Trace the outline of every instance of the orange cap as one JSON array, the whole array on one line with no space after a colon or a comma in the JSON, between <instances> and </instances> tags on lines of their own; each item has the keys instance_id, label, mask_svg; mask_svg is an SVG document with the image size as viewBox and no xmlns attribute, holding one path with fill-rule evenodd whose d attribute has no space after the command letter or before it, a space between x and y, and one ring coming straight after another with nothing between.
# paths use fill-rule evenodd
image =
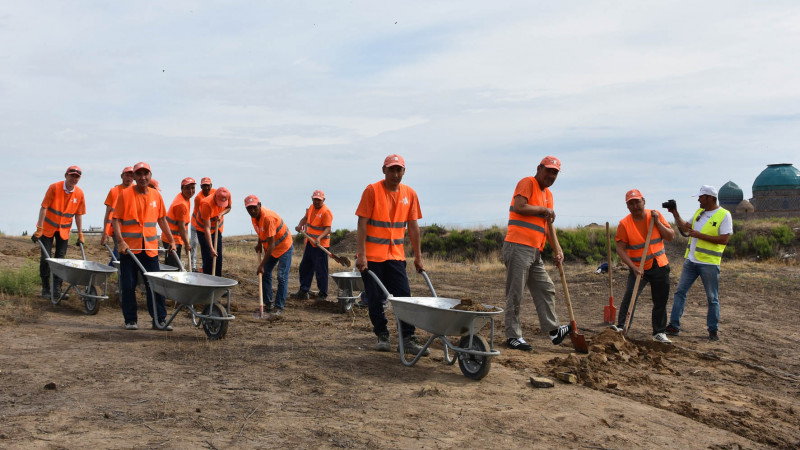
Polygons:
<instances>
[{"instance_id":1,"label":"orange cap","mask_svg":"<svg viewBox=\"0 0 800 450\"><path fill-rule=\"evenodd\" d=\"M159 184L157 180L151 178L150 183L149 181L149 186L159 191L161 191Z\"/></svg>"},{"instance_id":2,"label":"orange cap","mask_svg":"<svg viewBox=\"0 0 800 450\"><path fill-rule=\"evenodd\" d=\"M69 175L74 174L80 176L82 175L82 172L79 166L69 166L66 172L66 175Z\"/></svg>"},{"instance_id":3,"label":"orange cap","mask_svg":"<svg viewBox=\"0 0 800 450\"><path fill-rule=\"evenodd\" d=\"M133 171L136 172L141 169L145 169L151 172L151 168L149 164L144 162L139 162L133 166Z\"/></svg>"},{"instance_id":4,"label":"orange cap","mask_svg":"<svg viewBox=\"0 0 800 450\"><path fill-rule=\"evenodd\" d=\"M122 174L129 172L134 172L133 168L132 166L128 166L123 169Z\"/></svg>"},{"instance_id":5,"label":"orange cap","mask_svg":"<svg viewBox=\"0 0 800 450\"><path fill-rule=\"evenodd\" d=\"M202 178L201 179L201 185L207 184L211 185L212 183L210 177L204 177Z\"/></svg>"},{"instance_id":6,"label":"orange cap","mask_svg":"<svg viewBox=\"0 0 800 450\"><path fill-rule=\"evenodd\" d=\"M221 188L217 189L214 195L216 204L220 207L223 208L227 207L230 203L230 193L228 189L224 187L219 187Z\"/></svg>"},{"instance_id":7,"label":"orange cap","mask_svg":"<svg viewBox=\"0 0 800 450\"><path fill-rule=\"evenodd\" d=\"M561 163L559 159L553 156L547 156L541 161L540 165L541 165L548 168L552 168L560 171L561 169Z\"/></svg>"},{"instance_id":8,"label":"orange cap","mask_svg":"<svg viewBox=\"0 0 800 450\"><path fill-rule=\"evenodd\" d=\"M245 207L254 206L256 206L259 202L259 200L257 196L253 195L249 195L244 199Z\"/></svg>"},{"instance_id":9,"label":"orange cap","mask_svg":"<svg viewBox=\"0 0 800 450\"><path fill-rule=\"evenodd\" d=\"M312 195L312 199L318 199L325 200L325 195L323 191L321 190L315 190Z\"/></svg>"},{"instance_id":10,"label":"orange cap","mask_svg":"<svg viewBox=\"0 0 800 450\"><path fill-rule=\"evenodd\" d=\"M193 178L189 177L185 178L184 178L181 183L181 187L192 184L196 184L196 182Z\"/></svg>"},{"instance_id":11,"label":"orange cap","mask_svg":"<svg viewBox=\"0 0 800 450\"><path fill-rule=\"evenodd\" d=\"M405 163L403 157L397 154L393 154L386 157L384 161L383 167L400 166L405 168Z\"/></svg>"},{"instance_id":12,"label":"orange cap","mask_svg":"<svg viewBox=\"0 0 800 450\"><path fill-rule=\"evenodd\" d=\"M627 192L625 198L626 203L631 200L636 199L641 199L644 197L638 189L632 189Z\"/></svg>"}]
</instances>

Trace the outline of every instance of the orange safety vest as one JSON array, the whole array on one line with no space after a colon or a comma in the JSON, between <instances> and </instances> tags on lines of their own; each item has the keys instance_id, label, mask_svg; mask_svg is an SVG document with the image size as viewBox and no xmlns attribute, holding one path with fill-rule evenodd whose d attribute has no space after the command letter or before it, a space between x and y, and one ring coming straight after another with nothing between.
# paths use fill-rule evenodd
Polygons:
<instances>
[{"instance_id":1,"label":"orange safety vest","mask_svg":"<svg viewBox=\"0 0 800 450\"><path fill-rule=\"evenodd\" d=\"M293 244L292 238L287 226L281 217L277 213L262 206L259 219L251 217L251 221L265 252L268 247L266 240L273 236L275 241L275 246L271 254L272 257L277 258L284 254ZM275 228L274 234L270 234L270 228Z\"/></svg>"},{"instance_id":2,"label":"orange safety vest","mask_svg":"<svg viewBox=\"0 0 800 450\"><path fill-rule=\"evenodd\" d=\"M198 230L204 230L204 225L198 222L198 217L197 217L200 207L201 201L208 197L212 197L217 189L211 188L208 196L205 196L201 191L196 194L194 198L194 209L192 213L191 224Z\"/></svg>"},{"instance_id":3,"label":"orange safety vest","mask_svg":"<svg viewBox=\"0 0 800 450\"><path fill-rule=\"evenodd\" d=\"M167 213L166 218L170 230L176 245L185 245L179 232L178 223L182 221L186 227L188 226L190 219L190 202L180 192L173 200ZM176 211L181 204L185 207L183 215L179 217Z\"/></svg>"},{"instance_id":4,"label":"orange safety vest","mask_svg":"<svg viewBox=\"0 0 800 450\"><path fill-rule=\"evenodd\" d=\"M327 205L323 204L319 210L315 209L313 203L306 211L306 219L305 230L308 235L315 239L319 237L326 228L332 226L332 214ZM330 240L329 235L319 241L323 247L330 247ZM311 242L312 247L316 245L307 238L306 237L305 242Z\"/></svg>"},{"instance_id":5,"label":"orange safety vest","mask_svg":"<svg viewBox=\"0 0 800 450\"><path fill-rule=\"evenodd\" d=\"M146 194L138 194L134 188L121 190L115 208L114 217L120 221L120 229L123 239L131 249L146 248L146 254L152 257L158 255L158 242L157 223L159 218L165 215L163 199L156 189L148 187ZM144 206L140 211L139 206L144 200ZM141 253L141 251L133 251L133 253Z\"/></svg>"},{"instance_id":6,"label":"orange safety vest","mask_svg":"<svg viewBox=\"0 0 800 450\"><path fill-rule=\"evenodd\" d=\"M551 191L546 187L543 191L539 186L538 181L532 175L521 180L518 184L517 189L512 197L509 213L508 227L505 241L521 244L543 250L547 239L546 234L547 221L544 217L524 215L514 212L514 199L518 193L520 187L525 180L530 180L533 184L533 192L530 198L526 199L531 206L542 206L553 209L553 199Z\"/></svg>"},{"instance_id":7,"label":"orange safety vest","mask_svg":"<svg viewBox=\"0 0 800 450\"><path fill-rule=\"evenodd\" d=\"M195 211L196 215L196 223L195 228L200 232L204 232L205 228L205 221L210 219L210 232L212 236L216 233L218 225L220 234L223 233L224 225L224 216L220 216L220 213L226 208L221 208L217 205L213 194L201 201L198 210Z\"/></svg>"},{"instance_id":8,"label":"orange safety vest","mask_svg":"<svg viewBox=\"0 0 800 450\"><path fill-rule=\"evenodd\" d=\"M635 264L640 264L645 244L647 229L649 226L651 218L651 210L645 210L645 222L646 226L644 230L640 230L633 218L630 214L620 221L620 226L624 226L627 236L626 249L626 253ZM648 270L652 268L653 261L654 257L660 267L665 267L668 263L668 259L666 255L662 237L658 229L654 226L645 261L644 270Z\"/></svg>"},{"instance_id":9,"label":"orange safety vest","mask_svg":"<svg viewBox=\"0 0 800 450\"><path fill-rule=\"evenodd\" d=\"M408 186L400 184L398 194L398 202L394 211L390 211L390 206L387 198L390 194L386 189L383 181L371 184L374 194L374 201L371 215L368 219L366 229L366 256L368 261L379 262L390 260L405 260L405 252L404 248L405 232L412 202L408 200L416 197L415 192Z\"/></svg>"},{"instance_id":10,"label":"orange safety vest","mask_svg":"<svg viewBox=\"0 0 800 450\"><path fill-rule=\"evenodd\" d=\"M108 217L104 227L104 231L107 236L113 236L113 228L111 223L113 216L114 208L118 197L121 190L125 189L124 185L120 184L111 188L108 194L104 205L111 207Z\"/></svg>"},{"instance_id":11,"label":"orange safety vest","mask_svg":"<svg viewBox=\"0 0 800 450\"><path fill-rule=\"evenodd\" d=\"M85 201L83 192L79 187L75 186L73 192L68 194L64 190L64 180L50 185L41 205L46 210L43 225L43 235L47 237L53 237L57 231L60 237L65 240L69 239L69 235L74 215L85 215Z\"/></svg>"}]
</instances>

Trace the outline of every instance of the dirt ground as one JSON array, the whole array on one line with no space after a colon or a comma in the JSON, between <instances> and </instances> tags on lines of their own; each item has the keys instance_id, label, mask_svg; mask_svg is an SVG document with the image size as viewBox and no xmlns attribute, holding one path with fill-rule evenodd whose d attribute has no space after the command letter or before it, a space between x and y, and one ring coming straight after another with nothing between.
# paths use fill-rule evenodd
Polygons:
<instances>
[{"instance_id":1,"label":"dirt ground","mask_svg":"<svg viewBox=\"0 0 800 450\"><path fill-rule=\"evenodd\" d=\"M76 295L56 306L39 297L0 297L0 448L153 447L186 448L288 447L312 448L800 448L800 330L798 326L800 267L764 263L722 262L720 342L708 342L705 327L705 297L699 281L690 292L682 332L671 346L650 341L648 288L640 300L639 317L625 340L602 323L604 305L608 304L608 277L585 265L567 265L567 280L579 329L590 344L589 355L576 354L569 339L555 347L540 332L532 302L523 303L524 334L535 348L530 354L505 348L501 317L494 342L502 354L490 360L492 369L481 382L464 377L457 365L444 365L442 346L435 342L431 356L408 368L401 364L398 354L373 352L375 340L365 309L339 313L332 284L329 302L289 300L283 319L270 321L253 318L258 301L249 243L228 238L224 276L240 281L232 294L234 315L225 339L210 342L182 311L176 318L174 332L125 331L117 298L103 302L97 315L88 316ZM428 271L440 297L469 298L503 308L503 266L429 262ZM0 237L0 268L17 267L38 258L38 249L27 239ZM556 268L548 266L556 285L559 317L566 323L568 315ZM90 238L87 259L107 262L107 252ZM681 268L680 249L671 249L673 291ZM621 301L626 272L614 273L614 300ZM553 388L533 388L530 376L548 377L556 381ZM428 296L421 276L411 275L413 293ZM576 384L558 381L556 372L576 374ZM387 309L394 347L398 341L391 308ZM150 321L141 297L140 326ZM297 272L293 266L289 291L298 289ZM80 252L72 246L67 257L80 259ZM331 272L344 270L331 260ZM489 337L488 326L480 334Z\"/></svg>"}]
</instances>

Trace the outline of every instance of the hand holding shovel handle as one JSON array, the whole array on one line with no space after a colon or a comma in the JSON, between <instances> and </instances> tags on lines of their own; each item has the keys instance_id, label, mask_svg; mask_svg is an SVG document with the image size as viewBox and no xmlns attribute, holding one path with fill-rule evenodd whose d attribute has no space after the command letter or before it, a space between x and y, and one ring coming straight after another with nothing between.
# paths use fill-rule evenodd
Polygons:
<instances>
[{"instance_id":1,"label":"hand holding shovel handle","mask_svg":"<svg viewBox=\"0 0 800 450\"><path fill-rule=\"evenodd\" d=\"M627 334L630 324L630 320L633 313L636 301L638 297L638 289L642 276L649 249L649 245L656 218L651 215L651 218L649 226L639 267L639 273L637 275L633 290L632 298L626 315L622 333Z\"/></svg>"},{"instance_id":2,"label":"hand holding shovel handle","mask_svg":"<svg viewBox=\"0 0 800 450\"><path fill-rule=\"evenodd\" d=\"M328 250L320 244L318 246L322 251L328 255L338 263L343 266L350 268L351 264L350 260L346 257L340 257L334 254ZM309 236L306 232L301 230L300 232L308 239L317 242L313 238Z\"/></svg>"}]
</instances>

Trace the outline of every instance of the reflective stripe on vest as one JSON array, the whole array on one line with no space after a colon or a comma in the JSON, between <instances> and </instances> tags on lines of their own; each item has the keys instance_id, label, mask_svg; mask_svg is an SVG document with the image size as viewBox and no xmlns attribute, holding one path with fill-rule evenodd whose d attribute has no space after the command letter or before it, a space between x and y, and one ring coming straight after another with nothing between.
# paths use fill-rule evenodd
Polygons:
<instances>
[{"instance_id":1,"label":"reflective stripe on vest","mask_svg":"<svg viewBox=\"0 0 800 450\"><path fill-rule=\"evenodd\" d=\"M190 204L188 198L187 200L180 192L173 200L167 213L166 219L174 241L178 245L183 245L185 244L180 234L178 226L179 222L184 222L184 226L188 226L191 219L188 213L188 209ZM187 209L187 213L182 217L177 217L174 207L184 205Z\"/></svg>"},{"instance_id":2,"label":"reflective stripe on vest","mask_svg":"<svg viewBox=\"0 0 800 450\"><path fill-rule=\"evenodd\" d=\"M53 184L48 188L53 190L54 194L50 205L46 207L43 225L43 236L49 236L58 233L62 239L68 239L74 216L83 200L82 193L76 185L72 193L68 194L64 191L64 182L62 181Z\"/></svg>"},{"instance_id":3,"label":"reflective stripe on vest","mask_svg":"<svg viewBox=\"0 0 800 450\"><path fill-rule=\"evenodd\" d=\"M139 194L132 188L121 191L120 195L125 209L117 214L123 217L118 219L120 223L120 232L127 245L132 249L143 248L148 256L158 256L158 240L157 227L159 209L158 204L162 202L160 195L155 189L149 187L146 194ZM137 211L136 195L146 195L144 211ZM138 216L143 213L143 217Z\"/></svg>"},{"instance_id":4,"label":"reflective stripe on vest","mask_svg":"<svg viewBox=\"0 0 800 450\"><path fill-rule=\"evenodd\" d=\"M698 261L711 264L720 265L724 250L727 246L724 244L715 244L701 239L693 238L696 239L695 253L695 257ZM719 229L724 218L728 211L721 207L708 219L699 232L711 236L719 236ZM691 223L693 229L697 220L704 210L700 207L696 212ZM688 257L691 247L691 241L690 239L684 257Z\"/></svg>"},{"instance_id":5,"label":"reflective stripe on vest","mask_svg":"<svg viewBox=\"0 0 800 450\"><path fill-rule=\"evenodd\" d=\"M329 225L324 225L325 216L331 213L327 206L323 204L319 209L314 209L313 203L306 211L305 219L306 217L305 231L308 236L315 239L319 239L319 238L328 226ZM319 241L323 247L330 247L330 237L329 235ZM309 243L313 246L316 246L310 239L306 238L304 243Z\"/></svg>"},{"instance_id":6,"label":"reflective stripe on vest","mask_svg":"<svg viewBox=\"0 0 800 450\"><path fill-rule=\"evenodd\" d=\"M641 262L642 253L645 253L645 245L646 233L643 235L637 227L632 215L627 215L620 223L624 226L627 233L628 241L625 246L626 252L630 259L637 264ZM653 266L651 260L656 259L665 254L665 249L662 238L659 233L658 237L651 238L647 252L644 269L648 270ZM645 210L645 222L648 229L652 218L651 210ZM659 261L658 267L662 267L667 265L667 261ZM654 235L658 232L654 224Z\"/></svg>"},{"instance_id":7,"label":"reflective stripe on vest","mask_svg":"<svg viewBox=\"0 0 800 450\"><path fill-rule=\"evenodd\" d=\"M366 255L368 260L378 262L389 260L405 260L405 254L404 243L408 217L411 205L402 201L412 196L410 188L401 184L397 193L398 203L394 213L394 217L390 217L389 202L387 198L390 194L386 189L382 180L372 184L374 196L373 209L366 225Z\"/></svg>"},{"instance_id":8,"label":"reflective stripe on vest","mask_svg":"<svg viewBox=\"0 0 800 450\"><path fill-rule=\"evenodd\" d=\"M509 211L508 227L505 240L511 242L517 243L543 250L546 242L546 230L547 222L545 218L537 216L531 216L519 214L514 211L515 195L511 200ZM541 190L535 177L527 177L532 180L534 190L532 199L527 199L528 203L533 206L539 206L552 208L551 197L547 189Z\"/></svg>"}]
</instances>

